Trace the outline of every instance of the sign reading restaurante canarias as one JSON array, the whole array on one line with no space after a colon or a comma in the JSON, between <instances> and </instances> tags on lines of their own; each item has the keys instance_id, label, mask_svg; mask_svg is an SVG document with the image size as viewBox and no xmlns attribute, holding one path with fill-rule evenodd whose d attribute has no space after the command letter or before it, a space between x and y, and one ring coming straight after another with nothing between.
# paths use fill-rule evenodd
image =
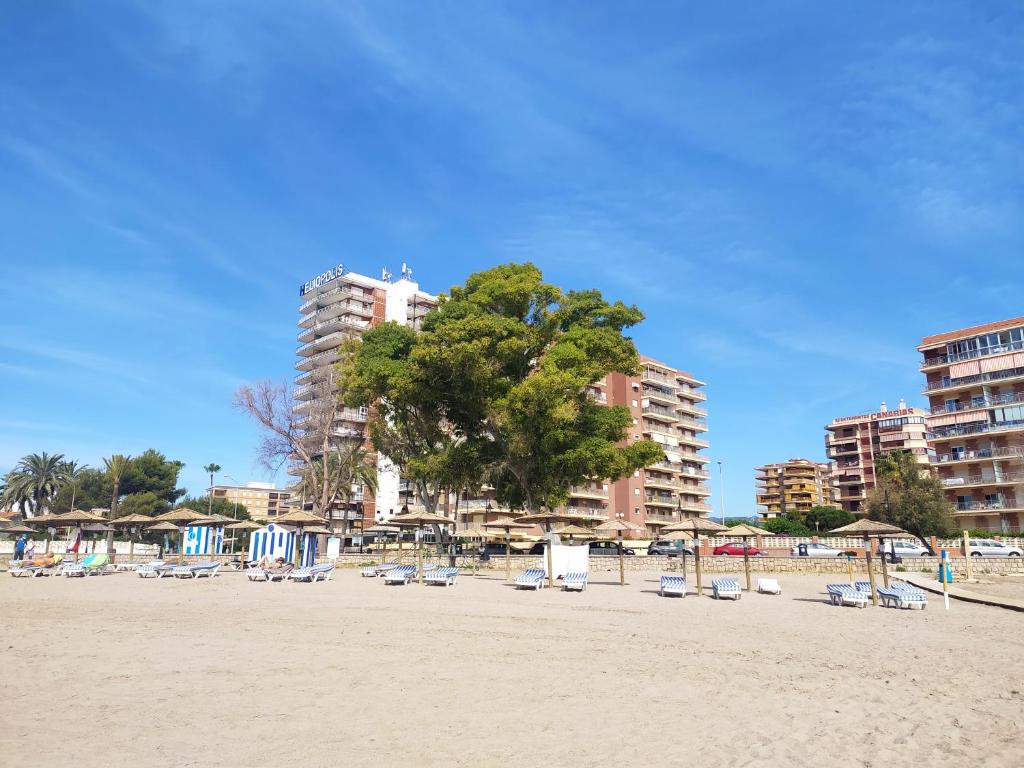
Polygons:
<instances>
[{"instance_id":1,"label":"sign reading restaurante canarias","mask_svg":"<svg viewBox=\"0 0 1024 768\"><path fill-rule=\"evenodd\" d=\"M300 288L300 296L301 296L326 284L344 275L344 266L340 264L319 275L313 279L304 283Z\"/></svg>"}]
</instances>

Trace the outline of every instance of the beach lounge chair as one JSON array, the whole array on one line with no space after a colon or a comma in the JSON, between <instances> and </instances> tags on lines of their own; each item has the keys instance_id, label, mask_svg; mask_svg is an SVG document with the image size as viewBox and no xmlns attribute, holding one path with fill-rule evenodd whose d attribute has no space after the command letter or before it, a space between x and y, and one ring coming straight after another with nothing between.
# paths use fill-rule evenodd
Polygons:
<instances>
[{"instance_id":1,"label":"beach lounge chair","mask_svg":"<svg viewBox=\"0 0 1024 768\"><path fill-rule=\"evenodd\" d=\"M162 578L167 575L171 574L175 567L175 565L158 560L139 565L134 572L141 578Z\"/></svg>"},{"instance_id":2,"label":"beach lounge chair","mask_svg":"<svg viewBox=\"0 0 1024 768\"><path fill-rule=\"evenodd\" d=\"M928 601L924 591L907 584L899 582L892 582L889 588L882 586L877 587L877 592L884 606L890 606L901 608L911 608L918 606L925 610Z\"/></svg>"},{"instance_id":3,"label":"beach lounge chair","mask_svg":"<svg viewBox=\"0 0 1024 768\"><path fill-rule=\"evenodd\" d=\"M663 575L660 579L659 595L664 596L672 596L685 597L686 593L686 587L685 578L681 576L667 575Z\"/></svg>"},{"instance_id":4,"label":"beach lounge chair","mask_svg":"<svg viewBox=\"0 0 1024 768\"><path fill-rule=\"evenodd\" d=\"M266 570L260 567L250 567L245 572L248 580L256 582L258 581L265 582L269 582L269 575Z\"/></svg>"},{"instance_id":5,"label":"beach lounge chair","mask_svg":"<svg viewBox=\"0 0 1024 768\"><path fill-rule=\"evenodd\" d=\"M34 577L47 576L54 572L58 572L58 567L62 560L62 555L58 555L50 557L44 556L35 558L31 560L23 560L16 564L12 561L9 573L14 577Z\"/></svg>"},{"instance_id":6,"label":"beach lounge chair","mask_svg":"<svg viewBox=\"0 0 1024 768\"><path fill-rule=\"evenodd\" d=\"M545 579L546 575L544 569L540 568L534 568L523 571L515 580L515 587L518 589L522 588L538 590L545 586Z\"/></svg>"},{"instance_id":7,"label":"beach lounge chair","mask_svg":"<svg viewBox=\"0 0 1024 768\"><path fill-rule=\"evenodd\" d=\"M849 605L864 608L870 600L870 594L859 590L855 586L848 584L828 584L826 588L833 605Z\"/></svg>"},{"instance_id":8,"label":"beach lounge chair","mask_svg":"<svg viewBox=\"0 0 1024 768\"><path fill-rule=\"evenodd\" d=\"M267 581L274 582L282 582L289 579L293 574L297 572L293 563L288 562L280 565L267 566L267 567L260 569L264 571Z\"/></svg>"},{"instance_id":9,"label":"beach lounge chair","mask_svg":"<svg viewBox=\"0 0 1024 768\"><path fill-rule=\"evenodd\" d=\"M329 579L335 567L333 563L321 563L323 564L300 568L290 573L287 578L294 581L310 582L311 583L321 580L325 581Z\"/></svg>"},{"instance_id":10,"label":"beach lounge chair","mask_svg":"<svg viewBox=\"0 0 1024 768\"><path fill-rule=\"evenodd\" d=\"M763 594L769 594L782 595L782 589L777 579L771 578L758 578L757 591Z\"/></svg>"},{"instance_id":11,"label":"beach lounge chair","mask_svg":"<svg viewBox=\"0 0 1024 768\"><path fill-rule=\"evenodd\" d=\"M570 572L566 573L562 580L562 586L564 591L578 591L582 592L586 589L588 581L588 572L582 571Z\"/></svg>"},{"instance_id":12,"label":"beach lounge chair","mask_svg":"<svg viewBox=\"0 0 1024 768\"><path fill-rule=\"evenodd\" d=\"M416 573L416 567L411 565L405 566L398 566L384 573L384 580L385 584L407 585Z\"/></svg>"},{"instance_id":13,"label":"beach lounge chair","mask_svg":"<svg viewBox=\"0 0 1024 768\"><path fill-rule=\"evenodd\" d=\"M388 562L362 568L360 572L362 577L376 577L389 570L398 566L398 564L394 562Z\"/></svg>"},{"instance_id":14,"label":"beach lounge chair","mask_svg":"<svg viewBox=\"0 0 1024 768\"><path fill-rule=\"evenodd\" d=\"M216 561L209 561L193 564L178 566L173 569L172 575L177 578L188 578L197 579L203 577L211 577L215 576L221 564Z\"/></svg>"},{"instance_id":15,"label":"beach lounge chair","mask_svg":"<svg viewBox=\"0 0 1024 768\"><path fill-rule=\"evenodd\" d=\"M425 574L425 584L441 585L446 586L453 586L459 574L459 567L445 567L437 568L429 573Z\"/></svg>"},{"instance_id":16,"label":"beach lounge chair","mask_svg":"<svg viewBox=\"0 0 1024 768\"><path fill-rule=\"evenodd\" d=\"M712 580L713 597L717 600L727 598L735 600L740 600L742 593L739 582L733 578L721 578Z\"/></svg>"},{"instance_id":17,"label":"beach lounge chair","mask_svg":"<svg viewBox=\"0 0 1024 768\"><path fill-rule=\"evenodd\" d=\"M109 559L106 554L91 554L82 559L79 563L75 563L65 564L60 571L64 575L70 577L100 574L104 571Z\"/></svg>"}]
</instances>

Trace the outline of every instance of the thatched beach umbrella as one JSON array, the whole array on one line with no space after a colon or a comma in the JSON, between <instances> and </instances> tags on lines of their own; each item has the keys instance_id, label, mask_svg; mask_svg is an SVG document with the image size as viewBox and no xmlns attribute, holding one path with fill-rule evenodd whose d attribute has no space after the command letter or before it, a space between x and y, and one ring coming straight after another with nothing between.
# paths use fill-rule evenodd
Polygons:
<instances>
[{"instance_id":1,"label":"thatched beach umbrella","mask_svg":"<svg viewBox=\"0 0 1024 768\"><path fill-rule=\"evenodd\" d=\"M381 555L381 564L384 563L386 555L386 542L387 544L386 534L400 532L401 528L380 524L376 524L364 530L364 533L374 533L375 539L379 538L383 540L383 544L380 549Z\"/></svg>"},{"instance_id":2,"label":"thatched beach umbrella","mask_svg":"<svg viewBox=\"0 0 1024 768\"><path fill-rule=\"evenodd\" d=\"M726 536L733 537L738 537L742 539L744 546L744 565L746 580L746 591L751 592L751 579L749 559L749 555L748 538L752 536L764 535L769 533L768 531L743 523L728 529L725 533Z\"/></svg>"},{"instance_id":3,"label":"thatched beach umbrella","mask_svg":"<svg viewBox=\"0 0 1024 768\"><path fill-rule=\"evenodd\" d=\"M393 517L388 521L388 525L407 528L420 529L429 525L451 525L454 521L446 517L428 512L407 512ZM418 582L423 585L423 559L422 555L423 543L422 533L419 537L417 551L418 573Z\"/></svg>"},{"instance_id":4,"label":"thatched beach umbrella","mask_svg":"<svg viewBox=\"0 0 1024 768\"><path fill-rule=\"evenodd\" d=\"M181 533L179 527L174 523L167 521L162 521L145 527L146 532L169 532L173 531Z\"/></svg>"},{"instance_id":5,"label":"thatched beach umbrella","mask_svg":"<svg viewBox=\"0 0 1024 768\"><path fill-rule=\"evenodd\" d=\"M52 538L49 530L59 527L59 524L54 522L59 516L51 513L45 513L23 521L28 525L42 527L46 529L46 541L44 555L50 552Z\"/></svg>"},{"instance_id":6,"label":"thatched beach umbrella","mask_svg":"<svg viewBox=\"0 0 1024 768\"><path fill-rule=\"evenodd\" d=\"M178 531L179 559L179 563L183 562L183 538L184 528L191 524L195 524L206 519L206 516L188 508L182 507L177 507L154 518L155 523L170 523L174 525ZM154 526L150 526L147 530L153 530Z\"/></svg>"},{"instance_id":7,"label":"thatched beach umbrella","mask_svg":"<svg viewBox=\"0 0 1024 768\"><path fill-rule=\"evenodd\" d=\"M154 522L154 518L150 516L139 514L131 514L111 521L110 525L126 529L129 536L129 560L133 560L134 542L135 533L142 528Z\"/></svg>"},{"instance_id":8,"label":"thatched beach umbrella","mask_svg":"<svg viewBox=\"0 0 1024 768\"><path fill-rule=\"evenodd\" d=\"M561 522L572 522L576 516L561 512L548 510L542 506L539 512L530 514L516 518L516 522L538 524L543 526L546 532L550 535L552 523ZM554 588L554 582L552 552L550 538L546 537L546 556L548 587Z\"/></svg>"},{"instance_id":9,"label":"thatched beach umbrella","mask_svg":"<svg viewBox=\"0 0 1024 768\"><path fill-rule=\"evenodd\" d=\"M455 535L457 538L466 540L485 539L490 536L495 535L477 527L470 527L459 530ZM473 561L473 571L474 577L477 573L477 566L478 558L474 556Z\"/></svg>"},{"instance_id":10,"label":"thatched beach umbrella","mask_svg":"<svg viewBox=\"0 0 1024 768\"><path fill-rule=\"evenodd\" d=\"M35 529L23 524L13 524L1 527L0 528L0 535L18 535L26 533L36 533Z\"/></svg>"},{"instance_id":11,"label":"thatched beach umbrella","mask_svg":"<svg viewBox=\"0 0 1024 768\"><path fill-rule=\"evenodd\" d=\"M577 538L593 539L597 537L593 530L574 524L570 524L560 528L555 531L559 536L567 536L571 541Z\"/></svg>"},{"instance_id":12,"label":"thatched beach umbrella","mask_svg":"<svg viewBox=\"0 0 1024 768\"><path fill-rule=\"evenodd\" d=\"M233 531L250 531L257 530L263 527L262 524L252 520L243 520L224 525L226 530L229 529ZM234 538L233 536L232 541L231 553L234 553Z\"/></svg>"},{"instance_id":13,"label":"thatched beach umbrella","mask_svg":"<svg viewBox=\"0 0 1024 768\"><path fill-rule=\"evenodd\" d=\"M503 530L505 535L506 555L506 581L511 580L510 561L510 551L511 545L510 538L514 529L529 529L533 527L531 524L518 522L509 517L503 517L481 524L485 528L492 528Z\"/></svg>"},{"instance_id":14,"label":"thatched beach umbrella","mask_svg":"<svg viewBox=\"0 0 1024 768\"><path fill-rule=\"evenodd\" d=\"M720 533L726 531L727 527L704 517L696 517L683 520L663 529L663 533L689 533L694 537L695 571L697 594L702 596L702 578L700 562L700 534Z\"/></svg>"},{"instance_id":15,"label":"thatched beach umbrella","mask_svg":"<svg viewBox=\"0 0 1024 768\"><path fill-rule=\"evenodd\" d=\"M625 531L642 532L644 527L621 518L614 519L610 519L598 525L595 529L596 532L605 533L615 533L617 540L619 552L620 578L620 586L624 586L625 582L624 577L624 566L623 535Z\"/></svg>"},{"instance_id":16,"label":"thatched beach umbrella","mask_svg":"<svg viewBox=\"0 0 1024 768\"><path fill-rule=\"evenodd\" d=\"M830 534L850 536L859 535L863 537L868 574L872 600L873 605L878 606L878 600L871 560L872 560L870 538L875 537L879 539L880 545L883 538L895 536L906 535L906 532L896 526L863 518L854 522L831 531ZM889 580L883 549L882 565L884 585L888 588Z\"/></svg>"},{"instance_id":17,"label":"thatched beach umbrella","mask_svg":"<svg viewBox=\"0 0 1024 768\"><path fill-rule=\"evenodd\" d=\"M106 522L105 518L87 511L79 510L72 510L72 511L58 515L52 520L54 527L68 527L73 528L88 524L102 524ZM76 546L74 554L74 561L78 562L78 550L81 546Z\"/></svg>"}]
</instances>

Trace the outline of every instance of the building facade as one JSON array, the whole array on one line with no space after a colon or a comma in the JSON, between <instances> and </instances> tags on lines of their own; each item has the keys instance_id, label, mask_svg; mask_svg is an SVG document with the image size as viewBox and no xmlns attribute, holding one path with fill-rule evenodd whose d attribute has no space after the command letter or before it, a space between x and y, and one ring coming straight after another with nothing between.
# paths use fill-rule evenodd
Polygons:
<instances>
[{"instance_id":1,"label":"building facade","mask_svg":"<svg viewBox=\"0 0 1024 768\"><path fill-rule=\"evenodd\" d=\"M828 463L796 458L783 462L768 464L756 468L756 500L759 515L764 519L768 519L793 514L806 515L814 506L831 506L835 503L831 468Z\"/></svg>"},{"instance_id":2,"label":"building facade","mask_svg":"<svg viewBox=\"0 0 1024 768\"><path fill-rule=\"evenodd\" d=\"M348 271L339 264L300 286L298 355L295 397L297 411L310 413L315 409L327 407L322 400L334 397L333 377L335 364L341 359L342 344L371 328L392 320L418 329L424 315L437 305L437 297L420 290L405 264L397 281L386 269L378 279ZM377 491L374 496L364 489L354 489L353 503L357 508L348 512L350 524L359 527L389 518L400 509L400 479L395 467L386 457L377 456ZM336 434L340 439L362 440L369 451L373 450L366 435L367 409L336 408L334 416ZM332 518L342 519L346 514L339 510L332 513Z\"/></svg>"},{"instance_id":3,"label":"building facade","mask_svg":"<svg viewBox=\"0 0 1024 768\"><path fill-rule=\"evenodd\" d=\"M833 481L836 491L834 498L843 510L854 513L865 512L864 503L875 486L875 460L881 455L898 450L908 450L923 467L930 463L930 454L927 436L927 410L908 406L901 400L896 410L888 410L884 401L876 412L836 418L826 426L826 453L831 462Z\"/></svg>"},{"instance_id":4,"label":"building facade","mask_svg":"<svg viewBox=\"0 0 1024 768\"><path fill-rule=\"evenodd\" d=\"M243 505L252 519L259 520L270 520L286 511L291 495L290 491L279 489L272 483L256 482L250 482L245 485L234 485L216 484L211 488L213 499L223 499L230 503Z\"/></svg>"},{"instance_id":5,"label":"building facade","mask_svg":"<svg viewBox=\"0 0 1024 768\"><path fill-rule=\"evenodd\" d=\"M926 379L924 392L929 401L928 423L935 455L935 465L948 498L955 505L957 522L965 528L982 528L994 531L1016 531L1024 527L1024 316L1012 319L925 337L918 349L922 356L921 369Z\"/></svg>"},{"instance_id":6,"label":"building facade","mask_svg":"<svg viewBox=\"0 0 1024 768\"><path fill-rule=\"evenodd\" d=\"M707 463L709 459L702 453L710 445L703 435L707 432L706 413L701 404L707 400L702 388L706 385L688 373L641 354L641 372L636 377L614 372L589 390L591 398L605 405L626 407L632 415L633 425L628 431L628 440L650 439L658 443L666 453L665 461L615 481L597 480L573 487L565 511L603 520L618 516L644 527L646 537L657 537L662 528L683 518L704 515L710 513Z\"/></svg>"}]
</instances>

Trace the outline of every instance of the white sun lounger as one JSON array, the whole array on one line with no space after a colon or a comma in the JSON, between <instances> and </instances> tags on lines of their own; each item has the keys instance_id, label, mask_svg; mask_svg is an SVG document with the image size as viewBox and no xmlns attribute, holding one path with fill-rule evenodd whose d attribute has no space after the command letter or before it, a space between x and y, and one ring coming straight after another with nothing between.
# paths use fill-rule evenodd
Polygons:
<instances>
[{"instance_id":1,"label":"white sun lounger","mask_svg":"<svg viewBox=\"0 0 1024 768\"><path fill-rule=\"evenodd\" d=\"M389 570L383 574L385 584L407 585L416 573L416 567L411 565L399 566Z\"/></svg>"},{"instance_id":2,"label":"white sun lounger","mask_svg":"<svg viewBox=\"0 0 1024 768\"><path fill-rule=\"evenodd\" d=\"M660 579L659 594L662 596L672 596L685 597L686 593L686 587L685 578L681 576L667 575L663 575Z\"/></svg>"},{"instance_id":3,"label":"white sun lounger","mask_svg":"<svg viewBox=\"0 0 1024 768\"><path fill-rule=\"evenodd\" d=\"M362 568L360 572L362 577L376 577L387 571L392 569L398 566L398 564L393 562L388 562Z\"/></svg>"},{"instance_id":4,"label":"white sun lounger","mask_svg":"<svg viewBox=\"0 0 1024 768\"><path fill-rule=\"evenodd\" d=\"M190 578L197 579L203 577L211 577L215 576L221 564L215 561L209 561L188 565L177 566L173 569L172 575L177 578Z\"/></svg>"},{"instance_id":5,"label":"white sun lounger","mask_svg":"<svg viewBox=\"0 0 1024 768\"><path fill-rule=\"evenodd\" d=\"M713 595L716 600L727 598L737 600L741 598L742 592L738 581L733 578L722 578L713 580L712 585Z\"/></svg>"},{"instance_id":6,"label":"white sun lounger","mask_svg":"<svg viewBox=\"0 0 1024 768\"><path fill-rule=\"evenodd\" d=\"M12 566L9 570L10 575L14 577L37 577L45 575L44 570L46 570L45 566L39 565L19 565L17 566Z\"/></svg>"},{"instance_id":7,"label":"white sun lounger","mask_svg":"<svg viewBox=\"0 0 1024 768\"><path fill-rule=\"evenodd\" d=\"M917 605L923 609L927 607L927 598L924 591L907 583L893 581L888 589L881 584L875 588L884 607L912 608ZM870 582L858 581L854 585L859 591L870 593Z\"/></svg>"},{"instance_id":8,"label":"white sun lounger","mask_svg":"<svg viewBox=\"0 0 1024 768\"><path fill-rule=\"evenodd\" d=\"M777 579L771 578L758 578L757 591L763 594L769 594L782 595L782 589Z\"/></svg>"},{"instance_id":9,"label":"white sun lounger","mask_svg":"<svg viewBox=\"0 0 1024 768\"><path fill-rule=\"evenodd\" d=\"M141 578L162 578L172 572L176 566L162 561L152 561L152 562L139 565L134 572Z\"/></svg>"},{"instance_id":10,"label":"white sun lounger","mask_svg":"<svg viewBox=\"0 0 1024 768\"><path fill-rule=\"evenodd\" d=\"M545 583L545 573L544 569L538 568L524 570L515 580L515 585L517 589L522 588L538 590L544 587Z\"/></svg>"},{"instance_id":11,"label":"white sun lounger","mask_svg":"<svg viewBox=\"0 0 1024 768\"><path fill-rule=\"evenodd\" d=\"M870 594L858 590L855 586L848 584L828 584L826 588L830 597L831 602L835 605L849 605L864 608L870 600Z\"/></svg>"},{"instance_id":12,"label":"white sun lounger","mask_svg":"<svg viewBox=\"0 0 1024 768\"><path fill-rule=\"evenodd\" d=\"M269 582L269 574L262 567L251 567L246 570L246 575L249 581L258 582Z\"/></svg>"},{"instance_id":13,"label":"white sun lounger","mask_svg":"<svg viewBox=\"0 0 1024 768\"><path fill-rule=\"evenodd\" d=\"M459 568L455 567L445 566L446 567L436 568L430 572L425 574L424 581L425 584L448 586L454 585L459 574Z\"/></svg>"},{"instance_id":14,"label":"white sun lounger","mask_svg":"<svg viewBox=\"0 0 1024 768\"><path fill-rule=\"evenodd\" d=\"M562 586L564 591L578 591L582 592L586 589L588 581L588 572L582 571L570 572L566 573L562 580Z\"/></svg>"},{"instance_id":15,"label":"white sun lounger","mask_svg":"<svg viewBox=\"0 0 1024 768\"><path fill-rule=\"evenodd\" d=\"M288 574L287 578L293 581L313 583L320 580L325 581L330 579L335 567L333 563L323 563L321 564L297 569Z\"/></svg>"}]
</instances>

